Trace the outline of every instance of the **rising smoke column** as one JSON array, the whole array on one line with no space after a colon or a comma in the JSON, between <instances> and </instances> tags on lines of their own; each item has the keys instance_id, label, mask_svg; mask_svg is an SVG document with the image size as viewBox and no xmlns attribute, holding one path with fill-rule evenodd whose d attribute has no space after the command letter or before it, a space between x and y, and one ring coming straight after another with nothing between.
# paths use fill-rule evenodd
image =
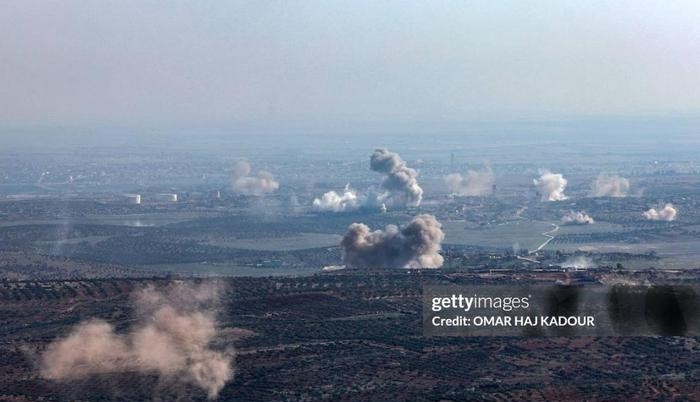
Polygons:
<instances>
[{"instance_id":1,"label":"rising smoke column","mask_svg":"<svg viewBox=\"0 0 700 402\"><path fill-rule=\"evenodd\" d=\"M417 172L413 169L409 168L397 153L392 152L384 148L374 150L370 158L370 168L374 171L386 175L380 187L385 192L378 196L377 203L388 206L415 207L421 204L423 192L417 181Z\"/></svg>"},{"instance_id":2,"label":"rising smoke column","mask_svg":"<svg viewBox=\"0 0 700 402\"><path fill-rule=\"evenodd\" d=\"M534 179L533 182L541 196L541 201L559 201L567 199L566 195L564 194L568 181L564 178L562 174L555 174L547 170L543 170L539 179Z\"/></svg>"},{"instance_id":3,"label":"rising smoke column","mask_svg":"<svg viewBox=\"0 0 700 402\"><path fill-rule=\"evenodd\" d=\"M438 268L442 266L444 259L439 253L444 234L440 224L433 215L423 214L415 217L408 224L401 228L394 225L387 225L385 230L370 231L367 225L360 223L352 223L340 243L343 250L343 260L347 267L354 268Z\"/></svg>"},{"instance_id":4,"label":"rising smoke column","mask_svg":"<svg viewBox=\"0 0 700 402\"><path fill-rule=\"evenodd\" d=\"M492 169L488 168L482 171L468 170L467 174L463 176L459 173L454 173L446 176L444 180L450 192L455 195L466 196L486 196L491 194L492 192L494 181L494 177Z\"/></svg>"},{"instance_id":5,"label":"rising smoke column","mask_svg":"<svg viewBox=\"0 0 700 402\"><path fill-rule=\"evenodd\" d=\"M215 305L221 288L216 284L204 284L197 287L176 282L163 292L150 286L136 293L135 299L137 322L127 333L117 333L112 325L102 320L90 320L78 324L68 336L51 343L41 357L41 376L46 379L60 381L79 379L101 374L133 372L148 375L157 375L161 380L190 383L206 391L209 398L214 399L234 374L232 366L233 354L231 350L223 351L211 349L210 344L218 334L215 316Z\"/></svg>"},{"instance_id":6,"label":"rising smoke column","mask_svg":"<svg viewBox=\"0 0 700 402\"><path fill-rule=\"evenodd\" d=\"M239 194L251 196L259 196L273 192L279 188L279 184L274 178L272 174L266 171L259 171L256 176L251 176L251 167L249 163L244 161L239 161L234 164L232 175L232 187L233 191Z\"/></svg>"},{"instance_id":7,"label":"rising smoke column","mask_svg":"<svg viewBox=\"0 0 700 402\"><path fill-rule=\"evenodd\" d=\"M322 197L315 198L312 203L313 209L321 211L344 212L357 210L363 208L386 211L388 206L400 208L417 206L421 203L423 191L417 181L417 173L414 169L408 168L399 155L386 149L376 149L370 157L370 169L386 175L379 188L372 186L363 193L359 193L351 188L348 183L342 193L331 191L324 193Z\"/></svg>"},{"instance_id":8,"label":"rising smoke column","mask_svg":"<svg viewBox=\"0 0 700 402\"><path fill-rule=\"evenodd\" d=\"M321 197L314 199L312 205L314 209L322 211L342 212L358 210L364 202L358 195L356 191L352 190L348 184L345 188L342 195L332 190L326 193Z\"/></svg>"},{"instance_id":9,"label":"rising smoke column","mask_svg":"<svg viewBox=\"0 0 700 402\"><path fill-rule=\"evenodd\" d=\"M629 180L618 175L608 175L600 174L592 184L591 192L591 196L596 197L626 197L628 193L630 186Z\"/></svg>"},{"instance_id":10,"label":"rising smoke column","mask_svg":"<svg viewBox=\"0 0 700 402\"><path fill-rule=\"evenodd\" d=\"M562 223L566 225L581 225L592 224L595 222L593 218L583 211L579 212L570 211L561 218Z\"/></svg>"},{"instance_id":11,"label":"rising smoke column","mask_svg":"<svg viewBox=\"0 0 700 402\"><path fill-rule=\"evenodd\" d=\"M660 221L675 221L677 214L677 209L670 203L666 203L664 207L658 210L654 208L652 208L644 212L643 215L647 220Z\"/></svg>"},{"instance_id":12,"label":"rising smoke column","mask_svg":"<svg viewBox=\"0 0 700 402\"><path fill-rule=\"evenodd\" d=\"M572 256L562 263L560 267L565 268L584 269L593 268L597 265L595 263L590 257L584 256Z\"/></svg>"}]
</instances>

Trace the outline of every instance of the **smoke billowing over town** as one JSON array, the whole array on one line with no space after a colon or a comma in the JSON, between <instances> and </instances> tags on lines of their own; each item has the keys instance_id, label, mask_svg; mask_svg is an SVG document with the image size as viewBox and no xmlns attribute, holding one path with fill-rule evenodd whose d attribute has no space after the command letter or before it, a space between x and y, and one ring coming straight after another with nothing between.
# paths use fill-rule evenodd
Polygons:
<instances>
[{"instance_id":1,"label":"smoke billowing over town","mask_svg":"<svg viewBox=\"0 0 700 402\"><path fill-rule=\"evenodd\" d=\"M574 212L576 211L570 211L563 216L561 220L563 224L570 225L584 225L591 224L595 223L594 219L586 213L582 211Z\"/></svg>"},{"instance_id":2,"label":"smoke billowing over town","mask_svg":"<svg viewBox=\"0 0 700 402\"><path fill-rule=\"evenodd\" d=\"M239 161L234 164L232 172L232 188L235 193L251 196L259 196L274 192L279 188L279 183L275 180L273 175L266 171L260 171L255 175L251 175L251 167L249 163L244 161Z\"/></svg>"},{"instance_id":3,"label":"smoke billowing over town","mask_svg":"<svg viewBox=\"0 0 700 402\"><path fill-rule=\"evenodd\" d=\"M493 188L495 182L494 175L491 169L489 168L481 171L472 170L468 170L466 174L454 173L447 175L444 179L447 186L452 194L463 196L487 196L492 194Z\"/></svg>"},{"instance_id":4,"label":"smoke billowing over town","mask_svg":"<svg viewBox=\"0 0 700 402\"><path fill-rule=\"evenodd\" d=\"M568 199L564 192L569 182L559 173L553 173L547 170L543 170L539 178L532 180L540 196L542 201L560 201Z\"/></svg>"},{"instance_id":5,"label":"smoke billowing over town","mask_svg":"<svg viewBox=\"0 0 700 402\"><path fill-rule=\"evenodd\" d=\"M626 197L630 189L630 183L627 179L618 175L608 175L600 174L593 183L591 193L592 197Z\"/></svg>"},{"instance_id":6,"label":"smoke billowing over town","mask_svg":"<svg viewBox=\"0 0 700 402\"><path fill-rule=\"evenodd\" d=\"M416 170L409 168L399 155L384 148L378 148L372 154L370 160L370 169L385 176L380 187L382 191L377 197L377 202L389 206L416 207L420 205L423 195L423 190L419 185L417 181L418 174Z\"/></svg>"},{"instance_id":7,"label":"smoke billowing over town","mask_svg":"<svg viewBox=\"0 0 700 402\"><path fill-rule=\"evenodd\" d=\"M313 204L314 209L322 211L340 212L353 211L358 209L366 203L366 198L360 196L359 198L356 191L350 188L348 183L342 193L342 194L332 191L326 192L322 197L313 199Z\"/></svg>"},{"instance_id":8,"label":"smoke billowing over town","mask_svg":"<svg viewBox=\"0 0 700 402\"><path fill-rule=\"evenodd\" d=\"M375 150L370 157L370 169L375 172L381 173L384 177L378 189L371 185L364 193L359 194L347 184L342 194L332 191L324 193L322 197L314 199L312 204L315 210L338 212L354 211L361 208L385 211L388 208L397 208L416 207L420 205L423 194L423 190L418 183L417 179L418 173L413 169L409 168L399 155L386 149L381 148Z\"/></svg>"},{"instance_id":9,"label":"smoke billowing over town","mask_svg":"<svg viewBox=\"0 0 700 402\"><path fill-rule=\"evenodd\" d=\"M700 401L700 1L556 1L280 1L70 1L8 0L0 13L0 344L0 402L164 402L187 401L294 402L527 402Z\"/></svg>"},{"instance_id":10,"label":"smoke billowing over town","mask_svg":"<svg viewBox=\"0 0 700 402\"><path fill-rule=\"evenodd\" d=\"M663 207L657 208L651 208L643 213L644 218L648 220L655 221L674 221L678 213L677 209L670 203L666 203Z\"/></svg>"},{"instance_id":11,"label":"smoke billowing over town","mask_svg":"<svg viewBox=\"0 0 700 402\"><path fill-rule=\"evenodd\" d=\"M343 261L348 267L355 268L438 268L442 266L444 259L439 253L444 234L439 223L434 216L425 214L417 216L404 226L387 225L385 229L371 231L367 225L360 223L354 223L350 225L341 242L341 246L343 250Z\"/></svg>"}]
</instances>

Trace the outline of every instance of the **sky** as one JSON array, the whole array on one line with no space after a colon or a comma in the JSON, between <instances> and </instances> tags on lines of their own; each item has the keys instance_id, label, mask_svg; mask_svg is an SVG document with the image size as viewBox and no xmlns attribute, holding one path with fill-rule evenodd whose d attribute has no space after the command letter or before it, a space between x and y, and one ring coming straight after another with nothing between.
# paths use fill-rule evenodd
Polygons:
<instances>
[{"instance_id":1,"label":"sky","mask_svg":"<svg viewBox=\"0 0 700 402\"><path fill-rule=\"evenodd\" d=\"M103 125L165 126L210 125L233 126L257 125L313 127L362 127L369 124L410 126L431 123L586 117L700 116L700 1L674 1L424 1L275 1L7 0L0 3L0 126L80 126Z\"/></svg>"}]
</instances>

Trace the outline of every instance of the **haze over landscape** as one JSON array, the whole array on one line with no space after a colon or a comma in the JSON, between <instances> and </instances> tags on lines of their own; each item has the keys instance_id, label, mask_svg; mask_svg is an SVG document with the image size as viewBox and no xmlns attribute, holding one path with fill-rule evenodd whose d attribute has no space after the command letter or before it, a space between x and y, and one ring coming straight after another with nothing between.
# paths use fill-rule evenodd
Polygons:
<instances>
[{"instance_id":1,"label":"haze over landscape","mask_svg":"<svg viewBox=\"0 0 700 402\"><path fill-rule=\"evenodd\" d=\"M644 288L669 283L696 286L700 276L700 3L692 1L644 2L505 1L501 2L172 1L63 2L7 1L0 12L0 348L0 401L108 400L373 401L539 401L698 400L699 344L692 325L663 328L645 338L618 336L578 337L556 330L515 337L466 338L424 336L422 303L426 285L480 286L533 284L567 288L590 286ZM610 297L606 312L615 318L615 299Z\"/></svg>"},{"instance_id":2,"label":"haze over landscape","mask_svg":"<svg viewBox=\"0 0 700 402\"><path fill-rule=\"evenodd\" d=\"M699 5L695 1L647 2L623 1L602 3L518 1L466 3L371 2L348 3L315 1L206 3L177 1L165 6L155 1L90 2L75 0L56 2L29 0L8 2L0 18L0 51L3 57L3 73L0 77L0 120L4 125L57 126L136 126L176 128L186 126L225 127L235 131L250 127L284 131L300 129L348 133L368 127L394 131L411 131L432 124L588 117L698 116L700 101Z\"/></svg>"}]
</instances>

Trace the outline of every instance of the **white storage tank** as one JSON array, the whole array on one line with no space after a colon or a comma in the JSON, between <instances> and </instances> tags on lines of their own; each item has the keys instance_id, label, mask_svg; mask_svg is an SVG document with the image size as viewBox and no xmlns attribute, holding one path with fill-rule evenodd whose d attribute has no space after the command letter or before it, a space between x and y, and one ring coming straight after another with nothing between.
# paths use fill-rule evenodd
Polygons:
<instances>
[{"instance_id":1,"label":"white storage tank","mask_svg":"<svg viewBox=\"0 0 700 402\"><path fill-rule=\"evenodd\" d=\"M178 198L177 194L173 193L162 193L157 195L157 200L163 202L177 202Z\"/></svg>"},{"instance_id":2,"label":"white storage tank","mask_svg":"<svg viewBox=\"0 0 700 402\"><path fill-rule=\"evenodd\" d=\"M141 195L139 194L125 194L124 196L126 200L127 203L131 205L140 205L141 203Z\"/></svg>"}]
</instances>

